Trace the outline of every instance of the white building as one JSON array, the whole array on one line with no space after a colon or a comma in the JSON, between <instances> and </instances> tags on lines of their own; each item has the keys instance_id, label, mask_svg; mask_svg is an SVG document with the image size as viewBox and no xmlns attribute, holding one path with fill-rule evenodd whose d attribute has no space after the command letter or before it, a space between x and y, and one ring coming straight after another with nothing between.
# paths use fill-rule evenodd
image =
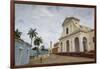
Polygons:
<instances>
[{"instance_id":1,"label":"white building","mask_svg":"<svg viewBox=\"0 0 100 69\"><path fill-rule=\"evenodd\" d=\"M95 39L94 34L94 30L88 27L80 25L80 20L74 17L69 17L65 19L62 25L63 29L62 35L61 36L59 40L59 46L58 44L59 49L58 47L58 52L87 52L93 50L94 50L94 37Z\"/></svg>"},{"instance_id":2,"label":"white building","mask_svg":"<svg viewBox=\"0 0 100 69\"><path fill-rule=\"evenodd\" d=\"M15 39L15 65L17 66L18 65L22 65L30 63L29 62L30 57L30 53L31 45L27 43L20 39Z\"/></svg>"}]
</instances>

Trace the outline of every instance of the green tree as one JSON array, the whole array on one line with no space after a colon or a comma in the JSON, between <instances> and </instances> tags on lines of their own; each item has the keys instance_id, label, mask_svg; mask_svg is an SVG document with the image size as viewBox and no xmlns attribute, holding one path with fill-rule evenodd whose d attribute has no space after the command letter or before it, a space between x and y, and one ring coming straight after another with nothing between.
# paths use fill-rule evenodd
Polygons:
<instances>
[{"instance_id":1,"label":"green tree","mask_svg":"<svg viewBox=\"0 0 100 69\"><path fill-rule=\"evenodd\" d=\"M29 37L31 40L31 44L32 46L32 41L34 37L37 37L38 32L37 34L36 29L32 29L32 27L28 32Z\"/></svg>"},{"instance_id":2,"label":"green tree","mask_svg":"<svg viewBox=\"0 0 100 69\"><path fill-rule=\"evenodd\" d=\"M14 33L15 37L15 38L20 39L21 37L22 32L20 32L17 28Z\"/></svg>"},{"instance_id":3,"label":"green tree","mask_svg":"<svg viewBox=\"0 0 100 69\"><path fill-rule=\"evenodd\" d=\"M45 50L45 46L43 44L41 47L41 50Z\"/></svg>"},{"instance_id":4,"label":"green tree","mask_svg":"<svg viewBox=\"0 0 100 69\"><path fill-rule=\"evenodd\" d=\"M34 40L34 44L37 48L37 56L39 53L39 47L41 43L43 43L42 39L40 38L42 37L36 37Z\"/></svg>"}]
</instances>

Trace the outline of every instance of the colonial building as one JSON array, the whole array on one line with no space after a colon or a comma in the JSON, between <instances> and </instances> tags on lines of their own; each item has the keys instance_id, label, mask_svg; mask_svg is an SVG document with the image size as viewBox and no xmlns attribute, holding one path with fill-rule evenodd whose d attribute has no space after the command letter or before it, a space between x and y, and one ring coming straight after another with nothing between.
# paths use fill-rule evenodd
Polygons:
<instances>
[{"instance_id":1,"label":"colonial building","mask_svg":"<svg viewBox=\"0 0 100 69\"><path fill-rule=\"evenodd\" d=\"M37 55L45 55L49 53L47 49L42 50L40 49L39 48L39 53L37 53L37 50L32 50L31 48L30 52L30 56L33 57L37 57Z\"/></svg>"},{"instance_id":2,"label":"colonial building","mask_svg":"<svg viewBox=\"0 0 100 69\"><path fill-rule=\"evenodd\" d=\"M65 19L62 25L63 29L63 31L61 37L60 36L59 41L58 48L59 46L58 51L59 53L64 52L87 52L93 50L94 50L94 37L95 39L94 34L94 30L86 26L80 25L80 20L74 17L69 17Z\"/></svg>"},{"instance_id":3,"label":"colonial building","mask_svg":"<svg viewBox=\"0 0 100 69\"><path fill-rule=\"evenodd\" d=\"M15 39L15 65L22 65L30 63L29 62L30 57L30 53L31 45L20 39Z\"/></svg>"},{"instance_id":4,"label":"colonial building","mask_svg":"<svg viewBox=\"0 0 100 69\"><path fill-rule=\"evenodd\" d=\"M58 45L59 47L59 42L56 42L54 45L53 49L52 47L52 53L58 53L58 47L59 49Z\"/></svg>"}]
</instances>

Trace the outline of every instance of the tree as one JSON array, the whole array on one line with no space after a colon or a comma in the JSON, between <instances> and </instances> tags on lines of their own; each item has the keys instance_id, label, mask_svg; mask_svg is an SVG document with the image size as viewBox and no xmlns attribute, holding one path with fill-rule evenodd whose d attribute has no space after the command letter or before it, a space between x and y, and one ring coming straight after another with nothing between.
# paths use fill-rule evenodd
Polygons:
<instances>
[{"instance_id":1,"label":"tree","mask_svg":"<svg viewBox=\"0 0 100 69\"><path fill-rule=\"evenodd\" d=\"M41 50L45 50L45 48L43 44L41 47Z\"/></svg>"},{"instance_id":2,"label":"tree","mask_svg":"<svg viewBox=\"0 0 100 69\"><path fill-rule=\"evenodd\" d=\"M39 53L39 47L41 43L43 43L42 39L40 38L42 37L36 37L34 40L34 44L37 48L37 56Z\"/></svg>"},{"instance_id":3,"label":"tree","mask_svg":"<svg viewBox=\"0 0 100 69\"><path fill-rule=\"evenodd\" d=\"M37 37L38 32L37 34L36 29L32 29L32 27L28 32L29 37L31 40L31 44L32 46L32 41L34 37Z\"/></svg>"},{"instance_id":4,"label":"tree","mask_svg":"<svg viewBox=\"0 0 100 69\"><path fill-rule=\"evenodd\" d=\"M37 50L37 47L33 47L35 48L32 48L32 50Z\"/></svg>"},{"instance_id":5,"label":"tree","mask_svg":"<svg viewBox=\"0 0 100 69\"><path fill-rule=\"evenodd\" d=\"M20 39L21 37L22 32L21 32L17 29L16 28L15 34L15 38Z\"/></svg>"}]
</instances>

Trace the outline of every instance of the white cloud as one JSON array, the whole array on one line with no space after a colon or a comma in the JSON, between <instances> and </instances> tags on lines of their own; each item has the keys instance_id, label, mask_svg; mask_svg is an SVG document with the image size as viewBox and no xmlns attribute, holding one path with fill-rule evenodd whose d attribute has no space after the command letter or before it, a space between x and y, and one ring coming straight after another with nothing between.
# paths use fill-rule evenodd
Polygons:
<instances>
[{"instance_id":1,"label":"white cloud","mask_svg":"<svg viewBox=\"0 0 100 69\"><path fill-rule=\"evenodd\" d=\"M26 41L30 43L30 40L27 34L27 33L30 28L34 28L32 29L36 28L38 33L39 33L39 36L41 36L43 40L45 45L47 46L45 47L49 47L50 40L51 41L56 42L60 36L62 31L62 26L61 26L65 18L69 16L74 16L78 18L80 18L81 22L81 24L84 24L85 23L91 27L93 27L93 23L94 21L93 16L94 18L93 14L94 16L93 12L94 13L92 8L82 8L70 7L72 8L68 7L62 7L52 6L36 5L19 4L16 4L15 7L15 29L17 28L21 31L23 32L22 38Z\"/></svg>"}]
</instances>

